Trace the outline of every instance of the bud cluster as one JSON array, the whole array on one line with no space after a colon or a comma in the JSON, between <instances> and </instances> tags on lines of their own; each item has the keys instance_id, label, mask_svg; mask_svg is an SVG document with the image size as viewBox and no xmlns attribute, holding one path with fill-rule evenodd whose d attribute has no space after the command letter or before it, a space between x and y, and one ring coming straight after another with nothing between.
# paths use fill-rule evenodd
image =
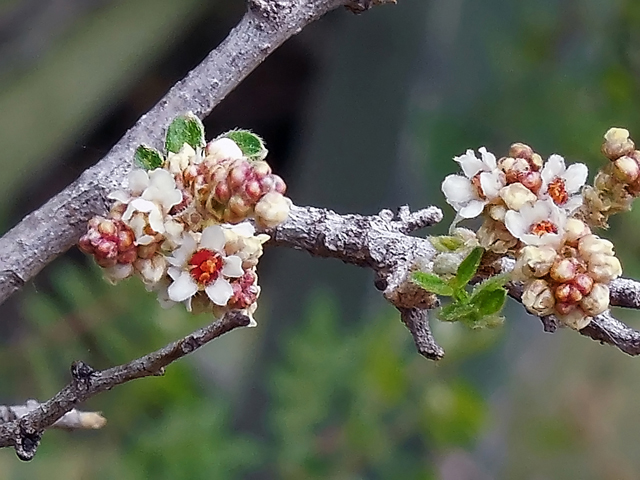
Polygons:
<instances>
[{"instance_id":1,"label":"bud cluster","mask_svg":"<svg viewBox=\"0 0 640 480\"><path fill-rule=\"evenodd\" d=\"M457 211L456 224L462 219L483 215L485 221L476 234L479 244L493 254L510 256L517 261L512 278L524 284L522 301L527 310L539 316L554 315L564 324L576 329L584 328L594 316L604 312L609 306L609 282L621 274L621 267L610 242L592 234L590 227L603 224L587 213L595 209L582 197L591 191L598 201L604 201L601 192L623 192L627 196L640 194L640 157L626 131L612 129L607 133L603 151L613 163L596 177L596 187L584 187L588 174L587 166L579 163L566 167L563 157L553 154L546 161L530 147L521 143L512 144L507 156L497 159L483 148L479 150L481 159L471 150L454 159L462 168L464 175L451 175L444 179L442 188L447 200Z\"/></svg>"},{"instance_id":2,"label":"bud cluster","mask_svg":"<svg viewBox=\"0 0 640 480\"><path fill-rule=\"evenodd\" d=\"M89 221L87 233L78 241L81 250L93 256L98 264L104 268L108 279L115 282L134 275L142 279L148 290L156 291L161 305L168 306L182 302L189 311L208 311L219 317L229 310L241 310L253 320L260 291L256 268L268 235L256 234L254 226L245 220L253 218L259 226L271 228L286 220L292 202L283 195L286 189L284 181L273 173L265 161L246 157L238 145L229 138L221 138L196 148L185 143L177 153L169 153L165 160L160 153L147 148L149 167L131 171L126 189L110 193L109 198L116 200L107 217L95 217Z\"/></svg>"},{"instance_id":3,"label":"bud cluster","mask_svg":"<svg viewBox=\"0 0 640 480\"><path fill-rule=\"evenodd\" d=\"M195 210L206 221L212 220L219 223L238 223L248 218L254 218L260 226L271 228L279 224L287 218L291 203L284 195L287 187L281 177L272 173L271 167L264 160L252 160L243 156L242 152L231 139L222 138L209 143L200 156L188 144L177 154L170 154L168 160L170 170L175 172L189 198L193 199Z\"/></svg>"},{"instance_id":4,"label":"bud cluster","mask_svg":"<svg viewBox=\"0 0 640 480\"><path fill-rule=\"evenodd\" d=\"M611 161L597 173L593 186L585 187L584 196L585 202L580 214L590 223L597 226L606 227L609 215L630 210L632 201L640 195L640 151L635 149L635 145L629 134L628 130L621 128L610 128L605 135L601 152Z\"/></svg>"}]
</instances>

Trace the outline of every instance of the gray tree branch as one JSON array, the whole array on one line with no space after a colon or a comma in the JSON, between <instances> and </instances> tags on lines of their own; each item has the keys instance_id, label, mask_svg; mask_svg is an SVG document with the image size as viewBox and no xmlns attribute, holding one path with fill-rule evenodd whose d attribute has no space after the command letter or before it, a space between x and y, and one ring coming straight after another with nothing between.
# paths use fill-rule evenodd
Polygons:
<instances>
[{"instance_id":1,"label":"gray tree branch","mask_svg":"<svg viewBox=\"0 0 640 480\"><path fill-rule=\"evenodd\" d=\"M86 412L74 409L66 413L50 426L53 428L72 430L79 429L98 429L103 427L106 423L106 419L98 412ZM0 423L12 422L41 407L42 404L32 399L27 401L24 405L4 406L0 406Z\"/></svg>"},{"instance_id":2,"label":"gray tree branch","mask_svg":"<svg viewBox=\"0 0 640 480\"><path fill-rule=\"evenodd\" d=\"M230 312L221 319L188 335L180 340L172 343L156 351L125 364L100 371L95 370L83 362L75 362L71 368L72 381L51 399L44 403L38 405L24 414L0 423L0 447L14 447L19 459L29 460L34 457L45 429L53 426L78 405L99 393L135 379L151 376L162 375L166 366L196 350L216 338L238 327L248 326L250 319L246 316L237 312Z\"/></svg>"},{"instance_id":3,"label":"gray tree branch","mask_svg":"<svg viewBox=\"0 0 640 480\"><path fill-rule=\"evenodd\" d=\"M30 280L46 265L75 244L92 216L104 214L108 208L107 194L120 187L132 165L133 152L141 143L160 148L165 129L173 118L190 111L202 119L230 92L270 54L286 40L329 11L340 6L348 6L354 11L363 11L376 4L393 3L392 0L249 0L249 10L224 41L182 80L172 87L165 97L137 122L107 154L101 161L86 171L72 184L24 219L0 239L0 304Z\"/></svg>"}]
</instances>

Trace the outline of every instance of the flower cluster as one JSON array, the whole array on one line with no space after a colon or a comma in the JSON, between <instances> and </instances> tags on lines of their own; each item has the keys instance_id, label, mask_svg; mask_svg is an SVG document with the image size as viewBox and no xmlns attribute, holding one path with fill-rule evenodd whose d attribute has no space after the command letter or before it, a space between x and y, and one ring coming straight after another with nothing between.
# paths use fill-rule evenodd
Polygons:
<instances>
[{"instance_id":1,"label":"flower cluster","mask_svg":"<svg viewBox=\"0 0 640 480\"><path fill-rule=\"evenodd\" d=\"M511 279L523 282L524 291L522 302L530 312L540 316L553 314L564 324L576 329L584 328L594 316L604 312L609 306L609 282L621 274L621 264L615 256L611 242L600 238L592 233L590 226L597 226L596 222L589 222L590 217L582 195L588 174L588 168L580 162L567 167L562 156L554 154L545 161L527 145L518 143L512 145L507 156L498 159L484 148L479 149L480 158L471 150L453 159L460 164L464 175L450 175L443 181L442 190L448 202L458 212L454 224L462 220L483 215L484 222L476 234L479 244L489 252L517 259ZM614 165L616 185L631 179L631 175L624 177L618 172L623 167L632 170L627 160L630 147L628 137L611 135L602 150L611 158L617 155ZM634 182L640 177L640 169L634 159L635 173Z\"/></svg>"},{"instance_id":2,"label":"flower cluster","mask_svg":"<svg viewBox=\"0 0 640 480\"><path fill-rule=\"evenodd\" d=\"M189 311L199 312L208 311L219 317L229 310L241 310L253 320L260 290L256 269L263 245L270 237L265 234L257 234L251 220L261 227L275 227L287 218L291 202L284 194L286 188L283 180L272 172L266 161L246 156L238 144L229 138L220 138L205 145L191 145L185 142L177 152L169 152L166 157L147 147L140 147L138 154L145 156L144 168L132 169L125 189L111 193L108 197L115 201L107 217L96 217L90 220L87 233L78 241L80 249L94 256L97 263L104 268L106 277L113 283L137 275L145 284L148 290L157 292L160 303L165 307L182 302Z\"/></svg>"}]
</instances>

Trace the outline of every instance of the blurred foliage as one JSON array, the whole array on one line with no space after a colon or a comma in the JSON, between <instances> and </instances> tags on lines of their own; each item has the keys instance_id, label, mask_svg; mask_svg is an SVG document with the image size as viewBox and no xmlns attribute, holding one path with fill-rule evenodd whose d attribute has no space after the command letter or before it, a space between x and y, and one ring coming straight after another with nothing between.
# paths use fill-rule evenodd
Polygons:
<instances>
[{"instance_id":1,"label":"blurred foliage","mask_svg":"<svg viewBox=\"0 0 640 480\"><path fill-rule=\"evenodd\" d=\"M0 477L10 479L45 478L143 478L428 479L533 478L634 479L640 465L637 441L640 362L568 331L544 336L537 320L523 315L521 308L508 308L504 329L472 332L460 325L432 321L435 336L448 354L438 365L419 357L395 310L369 300L355 320L329 292L289 300L306 302L304 314L285 320L269 317L269 292L284 286L265 283L257 329L233 332L192 356L169 367L164 377L138 380L92 399L84 408L104 411L109 423L103 431L46 433L38 456L29 464L21 463L9 449L0 451ZM626 126L640 142L637 107L640 103L640 4L631 0L468 1L430 2L421 45L415 45L416 72L413 87L391 91L389 98L401 98L407 103L407 122L394 126L378 115L379 105L359 101L370 72L355 72L339 106L350 105L372 121L382 121L392 144L408 139L422 175L409 175L425 201L443 205L438 183L457 166L449 159L469 148L486 147L499 155L514 141L528 142L545 157L555 152L597 168L604 160L599 151L602 135L610 125ZM0 137L8 153L3 157L2 212L9 211L14 193L35 169L45 168L49 153L76 141L79 130L91 128L87 122L136 79L137 72L162 52L206 2L193 1L176 16L176 3L163 1L150 9L148 0L108 2L78 23L30 69L27 64L0 79L3 120ZM70 362L81 359L99 369L123 363L178 338L210 319L187 315L179 308L164 311L137 281L109 287L95 270L62 260L23 295L20 314L26 323L0 342L0 390L3 404L50 397L67 382ZM614 239L628 276L640 276L640 249L634 235L640 215L637 210L615 220L607 236ZM360 166L337 180L382 198L367 182L390 158L377 158L371 142L366 175ZM375 59L391 78L410 67L397 64L400 54ZM377 29L392 12L381 8L357 19L359 29L369 21ZM299 167L315 177L323 162ZM316 271L293 282L315 285ZM324 183L315 187L332 199L336 193ZM397 23L392 27L407 37L407 24ZM359 35L370 52L373 35ZM622 317L634 324L637 312ZM360 64L350 58L348 68L358 69ZM408 154L392 160L403 166ZM276 335L275 346L268 342L268 334ZM362 160L339 157L339 162Z\"/></svg>"}]
</instances>

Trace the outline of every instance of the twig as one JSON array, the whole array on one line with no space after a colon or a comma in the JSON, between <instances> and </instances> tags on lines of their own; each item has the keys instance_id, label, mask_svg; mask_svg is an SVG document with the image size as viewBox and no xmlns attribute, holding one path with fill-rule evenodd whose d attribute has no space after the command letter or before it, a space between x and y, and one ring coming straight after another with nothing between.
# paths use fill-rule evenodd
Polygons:
<instances>
[{"instance_id":1,"label":"twig","mask_svg":"<svg viewBox=\"0 0 640 480\"><path fill-rule=\"evenodd\" d=\"M363 11L376 4L394 3L389 0L249 0L249 10L224 41L182 80L172 87L168 93L124 135L99 163L84 172L76 181L23 220L0 239L0 304L30 280L45 266L76 243L91 216L104 214L108 208L107 194L119 188L131 167L133 152L141 143L161 148L165 130L173 118L190 111L202 119L230 92L270 54L286 40L329 11L341 6L349 6L352 10Z\"/></svg>"},{"instance_id":2,"label":"twig","mask_svg":"<svg viewBox=\"0 0 640 480\"><path fill-rule=\"evenodd\" d=\"M98 412L86 412L72 409L57 420L51 427L56 428L69 430L82 429L101 429L106 423L106 419ZM0 406L0 423L12 422L41 407L42 404L32 399L27 401L25 405L4 406Z\"/></svg>"},{"instance_id":3,"label":"twig","mask_svg":"<svg viewBox=\"0 0 640 480\"><path fill-rule=\"evenodd\" d=\"M34 457L44 430L52 426L68 412L72 411L76 405L83 402L99 393L135 379L163 374L166 366L192 352L218 337L240 326L248 326L250 318L238 312L230 312L221 319L191 334L156 351L125 364L100 371L96 371L83 362L75 362L71 368L72 381L52 398L19 418L0 424L0 447L14 446L19 459L29 460Z\"/></svg>"}]
</instances>

